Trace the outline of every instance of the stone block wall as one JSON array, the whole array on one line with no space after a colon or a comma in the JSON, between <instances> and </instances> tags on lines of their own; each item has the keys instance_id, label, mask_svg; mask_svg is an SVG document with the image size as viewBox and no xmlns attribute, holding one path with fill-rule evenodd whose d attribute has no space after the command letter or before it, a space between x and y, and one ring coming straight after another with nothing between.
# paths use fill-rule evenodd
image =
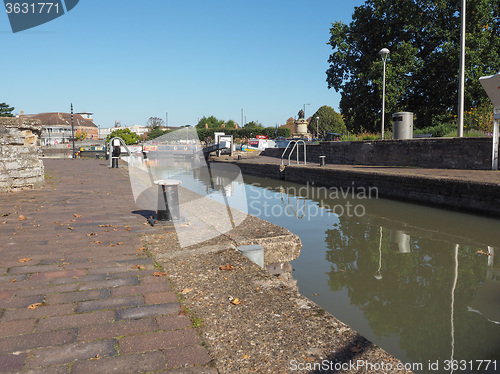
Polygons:
<instances>
[{"instance_id":1,"label":"stone block wall","mask_svg":"<svg viewBox=\"0 0 500 374\"><path fill-rule=\"evenodd\" d=\"M0 193L29 189L41 188L44 183L44 166L41 158L42 154L40 143L40 139L42 128L40 120L22 118L0 117Z\"/></svg>"},{"instance_id":2,"label":"stone block wall","mask_svg":"<svg viewBox=\"0 0 500 374\"><path fill-rule=\"evenodd\" d=\"M490 170L492 165L492 138L432 138L430 139L392 140L376 141L344 142L321 142L319 145L307 145L307 162L314 163L319 163L319 156L325 156L325 162L332 164L387 166L404 166L429 168ZM281 157L284 148L268 148L262 154L266 156ZM300 160L303 161L303 147L300 145ZM290 159L297 160L295 151ZM285 157L288 164L288 151Z\"/></svg>"}]
</instances>

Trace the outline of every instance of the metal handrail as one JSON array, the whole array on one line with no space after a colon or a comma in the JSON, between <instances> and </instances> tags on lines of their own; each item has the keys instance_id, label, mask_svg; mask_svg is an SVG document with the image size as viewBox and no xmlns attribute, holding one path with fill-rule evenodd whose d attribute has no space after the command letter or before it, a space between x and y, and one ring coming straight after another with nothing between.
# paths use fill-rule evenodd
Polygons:
<instances>
[{"instance_id":1,"label":"metal handrail","mask_svg":"<svg viewBox=\"0 0 500 374\"><path fill-rule=\"evenodd\" d=\"M291 163L291 156L293 153L298 144L302 143L304 146L304 164L305 166L307 162L306 159L306 142L303 140L291 140L288 144L283 153L281 157L281 164L283 167L283 158L286 152L290 146L293 141L294 145L289 154L288 159L288 165L292 164ZM297 147L297 164L300 164L299 157L299 150Z\"/></svg>"}]
</instances>

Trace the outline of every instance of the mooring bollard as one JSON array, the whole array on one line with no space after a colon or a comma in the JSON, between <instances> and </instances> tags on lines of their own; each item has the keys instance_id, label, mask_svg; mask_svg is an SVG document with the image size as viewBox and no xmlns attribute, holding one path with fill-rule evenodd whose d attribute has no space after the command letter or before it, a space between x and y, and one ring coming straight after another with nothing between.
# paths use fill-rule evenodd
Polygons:
<instances>
[{"instance_id":1,"label":"mooring bollard","mask_svg":"<svg viewBox=\"0 0 500 374\"><path fill-rule=\"evenodd\" d=\"M121 152L121 147L120 140L118 139L113 139L113 141L112 148L113 146L112 155L112 168L118 168L118 162Z\"/></svg>"},{"instance_id":2,"label":"mooring bollard","mask_svg":"<svg viewBox=\"0 0 500 374\"><path fill-rule=\"evenodd\" d=\"M325 166L325 162L326 156L319 156L320 160L320 166Z\"/></svg>"},{"instance_id":3,"label":"mooring bollard","mask_svg":"<svg viewBox=\"0 0 500 374\"><path fill-rule=\"evenodd\" d=\"M181 181L175 180L158 180L153 183L159 186L158 191L158 202L157 219L157 223L164 224L176 220L180 220L180 213L178 193L178 187L181 183Z\"/></svg>"}]
</instances>

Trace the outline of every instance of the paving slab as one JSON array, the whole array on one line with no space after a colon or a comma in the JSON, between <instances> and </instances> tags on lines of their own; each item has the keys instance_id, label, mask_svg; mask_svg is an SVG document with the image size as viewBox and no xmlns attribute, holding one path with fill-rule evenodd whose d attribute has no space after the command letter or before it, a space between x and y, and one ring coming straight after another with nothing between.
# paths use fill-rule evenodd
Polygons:
<instances>
[{"instance_id":1,"label":"paving slab","mask_svg":"<svg viewBox=\"0 0 500 374\"><path fill-rule=\"evenodd\" d=\"M190 319L180 314L181 306L166 277L156 277L153 259L142 250L141 235L155 232L135 205L126 168L111 169L105 160L59 159L44 159L46 183L43 189L0 194L0 372L51 373L121 373L162 372L181 370L188 372L213 373L217 372L209 363L211 359Z\"/></svg>"}]
</instances>

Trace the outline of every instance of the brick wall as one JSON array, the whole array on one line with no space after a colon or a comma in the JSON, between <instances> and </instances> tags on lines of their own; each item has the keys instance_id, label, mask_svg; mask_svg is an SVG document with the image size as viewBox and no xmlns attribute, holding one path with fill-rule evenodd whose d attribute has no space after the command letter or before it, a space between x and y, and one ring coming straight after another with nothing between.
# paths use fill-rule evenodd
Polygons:
<instances>
[{"instance_id":1,"label":"brick wall","mask_svg":"<svg viewBox=\"0 0 500 374\"><path fill-rule=\"evenodd\" d=\"M42 128L39 120L24 118L18 118L0 117L0 193L26 189L41 188L44 183L44 166L41 157L40 137Z\"/></svg>"},{"instance_id":2,"label":"brick wall","mask_svg":"<svg viewBox=\"0 0 500 374\"><path fill-rule=\"evenodd\" d=\"M429 168L491 170L492 144L492 138L437 138L430 139L391 140L377 141L343 142L322 142L317 145L307 145L307 161L313 163L319 163L319 156L326 156L325 161L331 164L364 165L391 166L405 166ZM268 148L262 154L266 156L281 157L284 148ZM300 160L303 161L302 146L300 146ZM290 159L296 160L295 152ZM286 156L288 160L288 150Z\"/></svg>"}]
</instances>

